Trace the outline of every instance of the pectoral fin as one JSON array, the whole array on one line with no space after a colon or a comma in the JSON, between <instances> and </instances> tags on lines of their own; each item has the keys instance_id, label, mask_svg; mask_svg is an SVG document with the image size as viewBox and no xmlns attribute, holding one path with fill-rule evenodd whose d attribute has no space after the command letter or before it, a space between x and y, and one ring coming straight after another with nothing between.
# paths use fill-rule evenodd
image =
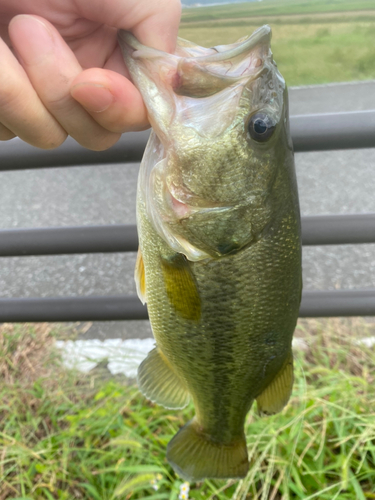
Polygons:
<instances>
[{"instance_id":1,"label":"pectoral fin","mask_svg":"<svg viewBox=\"0 0 375 500\"><path fill-rule=\"evenodd\" d=\"M292 390L294 378L293 373L293 356L291 351L284 365L270 384L266 388L256 399L259 413L261 414L270 415L280 412L287 403L290 397Z\"/></svg>"},{"instance_id":2,"label":"pectoral fin","mask_svg":"<svg viewBox=\"0 0 375 500\"><path fill-rule=\"evenodd\" d=\"M138 251L135 269L135 276L134 274L136 285L137 293L139 298L144 305L147 301L146 292L145 275L145 271L143 259L140 249Z\"/></svg>"},{"instance_id":3,"label":"pectoral fin","mask_svg":"<svg viewBox=\"0 0 375 500\"><path fill-rule=\"evenodd\" d=\"M184 255L180 254L176 254L172 259L162 259L161 264L167 294L170 302L174 309L182 318L194 321L199 321L201 314L201 302L196 282L188 261Z\"/></svg>"},{"instance_id":4,"label":"pectoral fin","mask_svg":"<svg viewBox=\"0 0 375 500\"><path fill-rule=\"evenodd\" d=\"M153 402L170 409L180 409L185 407L189 401L189 393L178 376L173 370L168 361L160 350L155 347L148 355L139 366L137 378L139 388L144 395Z\"/></svg>"}]
</instances>

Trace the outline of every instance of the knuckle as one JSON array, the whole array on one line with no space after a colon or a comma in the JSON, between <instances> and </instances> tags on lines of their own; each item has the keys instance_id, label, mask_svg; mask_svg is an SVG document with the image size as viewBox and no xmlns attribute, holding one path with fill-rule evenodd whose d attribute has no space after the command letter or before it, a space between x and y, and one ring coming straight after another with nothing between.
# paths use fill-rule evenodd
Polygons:
<instances>
[{"instance_id":1,"label":"knuckle","mask_svg":"<svg viewBox=\"0 0 375 500\"><path fill-rule=\"evenodd\" d=\"M107 132L109 133L105 133L98 135L92 136L89 138L79 139L74 137L82 146L94 151L103 151L110 148L112 146L120 139L121 135L120 133L113 133Z\"/></svg>"},{"instance_id":2,"label":"knuckle","mask_svg":"<svg viewBox=\"0 0 375 500\"><path fill-rule=\"evenodd\" d=\"M7 141L16 137L16 134L15 134L10 130L6 127L4 125L0 124L0 141Z\"/></svg>"},{"instance_id":3,"label":"knuckle","mask_svg":"<svg viewBox=\"0 0 375 500\"><path fill-rule=\"evenodd\" d=\"M3 81L0 90L0 110L6 111L13 108L18 105L23 99L22 90L15 85L5 85Z\"/></svg>"},{"instance_id":4,"label":"knuckle","mask_svg":"<svg viewBox=\"0 0 375 500\"><path fill-rule=\"evenodd\" d=\"M47 139L43 137L41 141L36 141L38 142L32 145L34 145L42 149L49 150L55 149L60 146L64 143L67 137L67 134L60 134L60 136L59 137L55 136L47 138Z\"/></svg>"},{"instance_id":5,"label":"knuckle","mask_svg":"<svg viewBox=\"0 0 375 500\"><path fill-rule=\"evenodd\" d=\"M58 126L55 127L47 126L51 124L44 124L39 127L35 123L34 130L26 129L22 130L18 135L21 139L30 144L41 149L48 150L54 149L58 147L66 140L67 134L63 129Z\"/></svg>"},{"instance_id":6,"label":"knuckle","mask_svg":"<svg viewBox=\"0 0 375 500\"><path fill-rule=\"evenodd\" d=\"M51 96L47 99L45 96L44 100L44 104L46 107L52 114L57 115L61 112L66 114L75 110L77 104L73 100L69 95L62 95L60 96L56 96L52 98Z\"/></svg>"}]
</instances>

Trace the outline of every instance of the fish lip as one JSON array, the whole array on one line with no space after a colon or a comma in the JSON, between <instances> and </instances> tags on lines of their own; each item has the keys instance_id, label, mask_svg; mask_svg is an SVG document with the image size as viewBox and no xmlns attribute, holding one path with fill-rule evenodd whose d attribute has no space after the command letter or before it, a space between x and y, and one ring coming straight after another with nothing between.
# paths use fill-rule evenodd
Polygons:
<instances>
[{"instance_id":1,"label":"fish lip","mask_svg":"<svg viewBox=\"0 0 375 500\"><path fill-rule=\"evenodd\" d=\"M215 208L224 205L216 200L213 201L203 198L198 195L185 186L181 187L177 186L172 183L167 183L167 189L170 195L179 202L191 207L192 210L196 209Z\"/></svg>"},{"instance_id":2,"label":"fish lip","mask_svg":"<svg viewBox=\"0 0 375 500\"><path fill-rule=\"evenodd\" d=\"M194 213L202 209L204 207L189 204L188 202L193 196L196 200L200 200L200 198L186 192L183 192L180 188L178 194L173 186L169 186L165 182L164 189L164 199L167 210L169 216L168 219L173 221L177 217L178 220L187 219Z\"/></svg>"},{"instance_id":3,"label":"fish lip","mask_svg":"<svg viewBox=\"0 0 375 500\"><path fill-rule=\"evenodd\" d=\"M169 216L168 218L171 222L177 215L177 219L180 220L188 218L194 211L191 206L180 200L174 196L169 189L165 185L164 198L168 210Z\"/></svg>"},{"instance_id":4,"label":"fish lip","mask_svg":"<svg viewBox=\"0 0 375 500\"><path fill-rule=\"evenodd\" d=\"M237 46L230 49L225 49L226 45L211 47L216 50L217 50L217 54L215 54L204 56L198 56L194 58L195 61L204 63L224 61L238 56L254 48L260 44L270 44L271 37L272 31L269 25L264 25L258 29L248 37L237 45Z\"/></svg>"},{"instance_id":5,"label":"fish lip","mask_svg":"<svg viewBox=\"0 0 375 500\"><path fill-rule=\"evenodd\" d=\"M167 54L171 57L178 59L194 60L197 63L221 62L238 56L254 48L260 44L270 44L272 31L269 25L264 25L258 29L243 41L239 42L236 46L229 49L224 45L212 47L218 53L203 56L187 57L183 57L172 54ZM117 36L122 42L126 44L128 48L132 49L132 57L137 56L136 52L139 51L139 57L142 57L146 55L150 57L160 57L165 56L166 52L146 46L140 43L130 32L120 29Z\"/></svg>"},{"instance_id":6,"label":"fish lip","mask_svg":"<svg viewBox=\"0 0 375 500\"><path fill-rule=\"evenodd\" d=\"M198 212L206 211L221 210L230 208L227 203L223 203L216 201L207 200L197 195L186 188L177 187L172 184L169 185L165 182L164 189L164 199L169 210L168 211L172 211L173 216L178 218L180 220L186 219Z\"/></svg>"},{"instance_id":7,"label":"fish lip","mask_svg":"<svg viewBox=\"0 0 375 500\"><path fill-rule=\"evenodd\" d=\"M164 201L163 218L166 221L176 221L176 216L178 220L188 219L191 216L199 212L216 212L225 210L229 210L238 205L246 205L259 206L259 199L263 200L268 197L268 192L262 189L252 190L246 198L239 200L235 203L213 201L205 199L194 193L185 187L180 187L168 182L164 179L163 194Z\"/></svg>"},{"instance_id":8,"label":"fish lip","mask_svg":"<svg viewBox=\"0 0 375 500\"><path fill-rule=\"evenodd\" d=\"M120 29L117 33L117 37L121 45L122 49L127 48L133 58L138 58L147 57L151 58L162 57L166 55L171 58L178 59L180 58L174 54L169 53L150 47L144 45L138 41L136 37L126 30Z\"/></svg>"},{"instance_id":9,"label":"fish lip","mask_svg":"<svg viewBox=\"0 0 375 500\"><path fill-rule=\"evenodd\" d=\"M144 47L136 38L134 35L133 35L128 31L121 29L117 31L117 35L118 39L125 43L128 47L133 49L134 50L140 49Z\"/></svg>"}]
</instances>

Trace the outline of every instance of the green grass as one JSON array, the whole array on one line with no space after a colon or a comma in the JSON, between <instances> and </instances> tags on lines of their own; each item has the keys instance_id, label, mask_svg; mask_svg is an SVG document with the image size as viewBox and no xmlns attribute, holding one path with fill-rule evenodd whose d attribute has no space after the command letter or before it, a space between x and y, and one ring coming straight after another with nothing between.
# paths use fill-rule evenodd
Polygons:
<instances>
[{"instance_id":1,"label":"green grass","mask_svg":"<svg viewBox=\"0 0 375 500\"><path fill-rule=\"evenodd\" d=\"M272 48L276 62L288 85L303 85L362 80L375 79L375 1L317 0L313 2L305 0L265 0L261 2L238 4L184 10L179 35L206 47L235 42L238 38L251 34L257 27L268 23L273 29Z\"/></svg>"},{"instance_id":2,"label":"green grass","mask_svg":"<svg viewBox=\"0 0 375 500\"><path fill-rule=\"evenodd\" d=\"M149 403L140 395L135 387L117 379L104 377L98 369L87 376L63 368L53 346L54 334L49 326L4 325L0 334L0 499L38 500L65 499L110 500L121 499L178 499L182 482L165 460L166 445L174 434L194 413L191 406L185 411L170 411ZM246 428L251 467L248 477L242 481L207 481L191 485L189 498L219 500L223 499L244 500L319 499L362 500L375 498L375 351L354 344L356 338L374 333L374 328L359 320L301 321L295 333L307 341L310 347L297 355L295 388L290 402L281 414L266 418L257 417L256 408L250 412Z\"/></svg>"},{"instance_id":3,"label":"green grass","mask_svg":"<svg viewBox=\"0 0 375 500\"><path fill-rule=\"evenodd\" d=\"M261 2L248 2L233 4L227 4L204 7L184 9L182 15L182 23L206 20L211 20L261 16L277 16L336 13L375 10L375 6L373 0L264 0Z\"/></svg>"}]
</instances>

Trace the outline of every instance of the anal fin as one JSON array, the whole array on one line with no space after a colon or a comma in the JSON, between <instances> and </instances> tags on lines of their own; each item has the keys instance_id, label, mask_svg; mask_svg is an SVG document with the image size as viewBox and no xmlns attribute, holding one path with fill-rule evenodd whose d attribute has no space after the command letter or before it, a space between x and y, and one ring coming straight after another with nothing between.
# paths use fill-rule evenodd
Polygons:
<instances>
[{"instance_id":1,"label":"anal fin","mask_svg":"<svg viewBox=\"0 0 375 500\"><path fill-rule=\"evenodd\" d=\"M156 346L148 355L139 366L137 378L139 388L144 395L153 402L170 409L180 409L185 407L189 401L189 393L178 376L174 371L161 351Z\"/></svg>"},{"instance_id":2,"label":"anal fin","mask_svg":"<svg viewBox=\"0 0 375 500\"><path fill-rule=\"evenodd\" d=\"M256 399L259 413L261 414L270 415L280 412L287 403L290 397L292 390L294 378L293 371L293 355L291 351L289 356L281 369L271 383L266 388Z\"/></svg>"},{"instance_id":3,"label":"anal fin","mask_svg":"<svg viewBox=\"0 0 375 500\"><path fill-rule=\"evenodd\" d=\"M224 479L245 477L249 468L247 449L245 436L235 442L226 444L216 442L200 431L197 421L193 419L180 430L169 443L167 449L167 459L177 473L185 480L191 482L199 481L208 478L217 478Z\"/></svg>"}]
</instances>

